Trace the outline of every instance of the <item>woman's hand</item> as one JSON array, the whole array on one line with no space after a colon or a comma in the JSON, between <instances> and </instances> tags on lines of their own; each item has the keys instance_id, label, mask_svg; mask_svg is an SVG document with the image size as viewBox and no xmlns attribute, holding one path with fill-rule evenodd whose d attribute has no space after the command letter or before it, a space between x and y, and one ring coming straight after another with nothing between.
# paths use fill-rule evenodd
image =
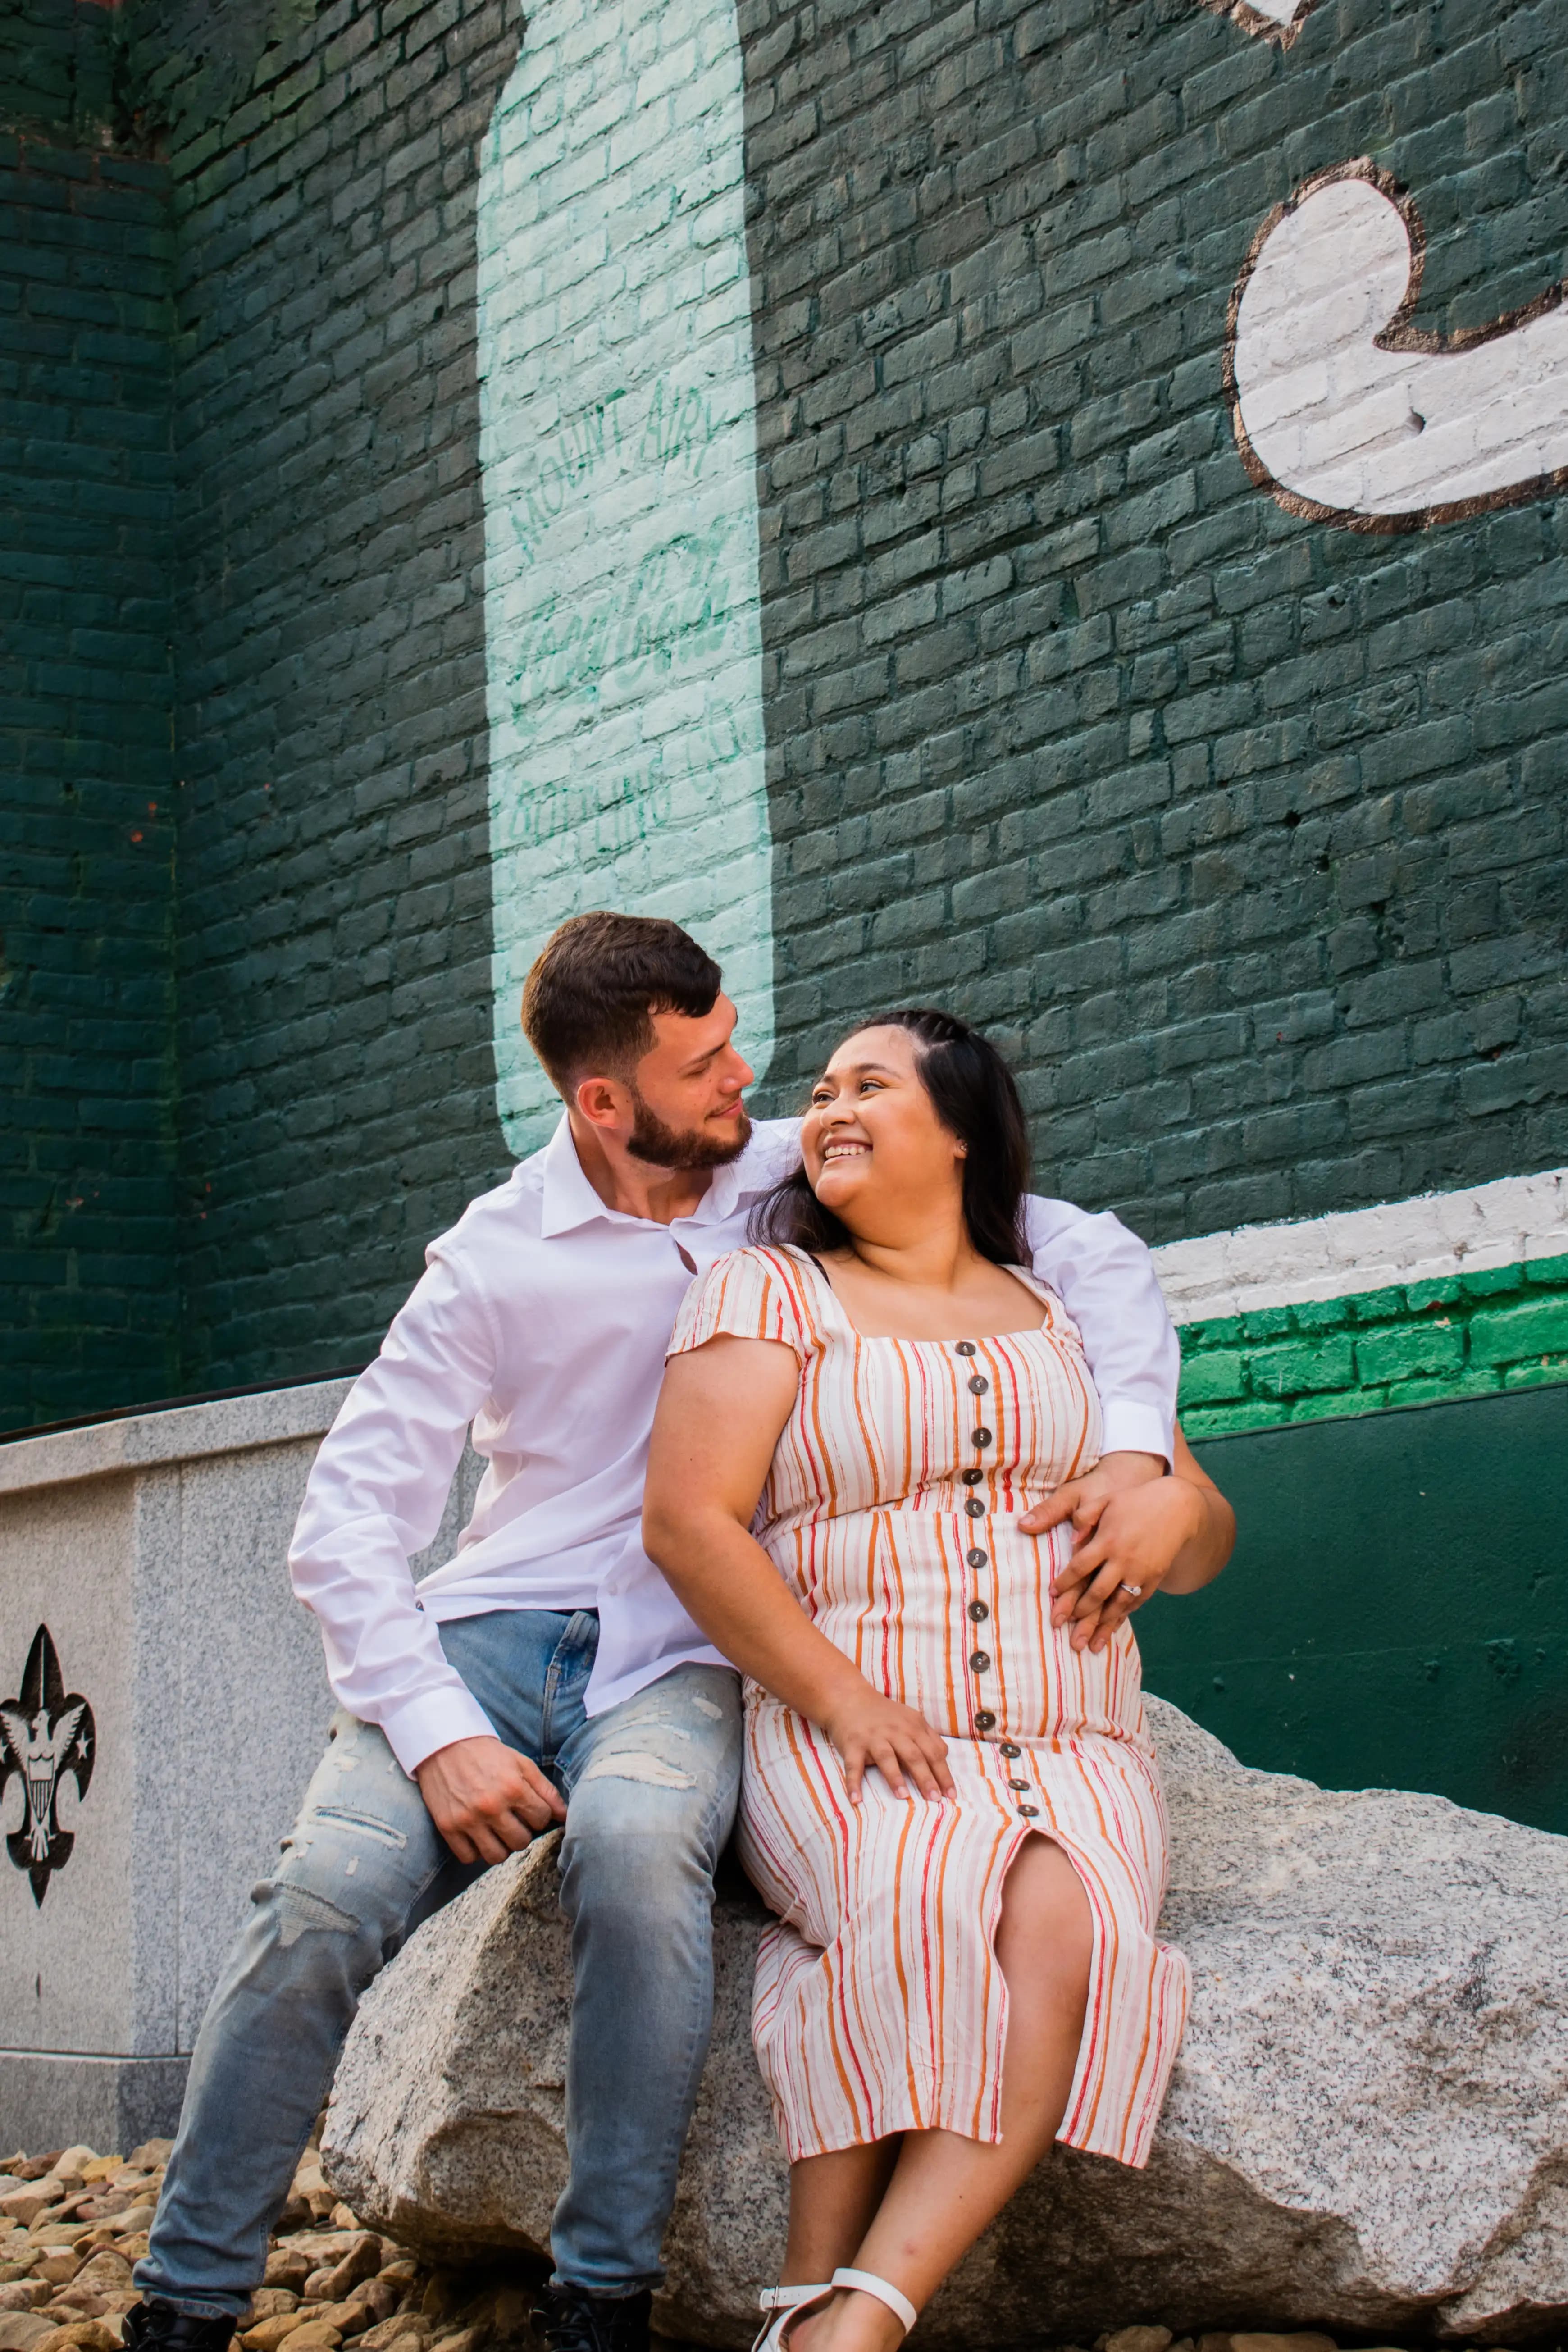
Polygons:
<instances>
[{"instance_id":1,"label":"woman's hand","mask_svg":"<svg viewBox=\"0 0 1568 2352\"><path fill-rule=\"evenodd\" d=\"M906 1772L924 1798L938 1799L954 1793L944 1738L918 1712L880 1694L857 1672L820 1715L818 1721L842 1760L851 1802L860 1803L865 1771L875 1766L896 1795L907 1796Z\"/></svg>"}]
</instances>

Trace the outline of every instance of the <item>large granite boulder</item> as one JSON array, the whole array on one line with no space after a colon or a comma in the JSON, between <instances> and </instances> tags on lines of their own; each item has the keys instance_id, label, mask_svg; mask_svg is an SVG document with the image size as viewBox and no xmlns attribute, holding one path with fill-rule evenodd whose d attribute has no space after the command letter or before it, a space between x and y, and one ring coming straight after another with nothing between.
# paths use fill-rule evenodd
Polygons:
<instances>
[{"instance_id":1,"label":"large granite boulder","mask_svg":"<svg viewBox=\"0 0 1568 2352\"><path fill-rule=\"evenodd\" d=\"M1081 2336L1142 2318L1182 2329L1301 2326L1515 2344L1561 2333L1568 2317L1568 1841L1409 1792L1326 1792L1302 1780L1250 1770L1172 1706L1151 1703L1173 1829L1172 1885L1163 1927L1192 1962L1194 1998L1186 2041L1147 2171L1063 2153L1042 2167L931 2305L920 2331L932 2350ZM504 2245L542 2250L564 2169L562 2095L571 1974L551 1840L491 1873L417 1933L365 1998L336 2080L322 2158L339 2191L366 2221L438 2254ZM669 2275L655 2320L668 2334L718 2347L741 2347L755 2328L755 2288L777 2274L787 2185L747 2038L752 1956L763 1914L739 1883L718 1906L716 2031L666 2247Z\"/></svg>"}]
</instances>

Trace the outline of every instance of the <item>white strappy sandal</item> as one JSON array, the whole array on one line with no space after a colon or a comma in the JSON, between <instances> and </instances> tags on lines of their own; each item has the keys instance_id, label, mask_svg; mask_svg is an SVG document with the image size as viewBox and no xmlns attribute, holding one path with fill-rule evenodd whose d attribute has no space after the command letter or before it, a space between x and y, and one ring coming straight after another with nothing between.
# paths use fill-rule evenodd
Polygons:
<instances>
[{"instance_id":1,"label":"white strappy sandal","mask_svg":"<svg viewBox=\"0 0 1568 2352\"><path fill-rule=\"evenodd\" d=\"M840 2267L827 2284L781 2285L763 2290L758 2297L761 2310L778 2314L760 2332L752 2352L787 2352L787 2333L796 2319L804 2316L811 2305L825 2300L839 2287L867 2293L880 2302L899 2318L906 2336L919 2317L915 2305L897 2288L876 2274L850 2267Z\"/></svg>"}]
</instances>

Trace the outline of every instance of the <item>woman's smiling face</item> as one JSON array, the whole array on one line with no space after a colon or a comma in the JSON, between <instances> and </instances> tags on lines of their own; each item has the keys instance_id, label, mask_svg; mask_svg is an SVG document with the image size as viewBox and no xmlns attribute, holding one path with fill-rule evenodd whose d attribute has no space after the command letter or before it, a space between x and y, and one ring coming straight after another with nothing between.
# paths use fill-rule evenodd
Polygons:
<instances>
[{"instance_id":1,"label":"woman's smiling face","mask_svg":"<svg viewBox=\"0 0 1568 2352\"><path fill-rule=\"evenodd\" d=\"M920 1075L918 1041L905 1029L880 1025L855 1033L837 1050L813 1089L802 1127L801 1142L806 1178L819 1201L857 1234L882 1211L961 1193L964 1148L941 1121Z\"/></svg>"}]
</instances>

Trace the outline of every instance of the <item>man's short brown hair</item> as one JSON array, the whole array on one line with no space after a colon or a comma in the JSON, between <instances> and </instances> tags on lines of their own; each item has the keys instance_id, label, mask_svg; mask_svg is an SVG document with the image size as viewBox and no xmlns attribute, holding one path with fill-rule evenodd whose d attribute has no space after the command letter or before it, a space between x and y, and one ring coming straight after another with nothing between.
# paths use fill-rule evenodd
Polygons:
<instances>
[{"instance_id":1,"label":"man's short brown hair","mask_svg":"<svg viewBox=\"0 0 1568 2352\"><path fill-rule=\"evenodd\" d=\"M535 1053L559 1090L566 1096L586 1077L602 1075L626 1077L657 1041L651 1016L671 1011L700 1018L712 1010L721 990L721 970L682 929L671 920L595 910L569 919L554 931L528 972L522 998L522 1026Z\"/></svg>"}]
</instances>

